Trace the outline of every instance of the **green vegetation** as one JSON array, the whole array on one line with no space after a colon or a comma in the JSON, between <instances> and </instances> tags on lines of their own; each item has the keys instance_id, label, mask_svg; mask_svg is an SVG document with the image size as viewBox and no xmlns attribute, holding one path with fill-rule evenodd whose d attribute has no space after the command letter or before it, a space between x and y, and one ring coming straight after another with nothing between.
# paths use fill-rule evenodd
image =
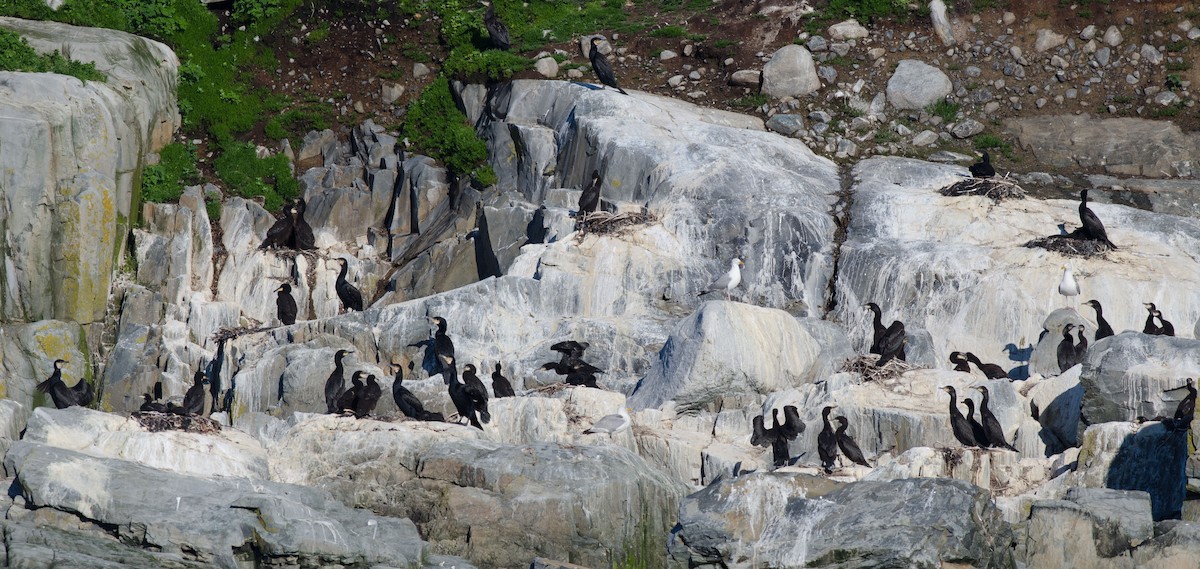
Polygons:
<instances>
[{"instance_id":1,"label":"green vegetation","mask_svg":"<svg viewBox=\"0 0 1200 569\"><path fill-rule=\"evenodd\" d=\"M463 46L454 49L443 66L443 73L451 77L459 79L479 80L484 79L501 80L510 79L514 73L531 68L533 62L529 59L507 51L489 50L481 52L469 46Z\"/></svg>"},{"instance_id":2,"label":"green vegetation","mask_svg":"<svg viewBox=\"0 0 1200 569\"><path fill-rule=\"evenodd\" d=\"M495 174L487 164L487 148L485 143L478 138L465 116L455 105L446 77L439 77L424 90L418 99L410 105L402 133L418 148L441 160L449 170L457 175L470 175L485 186L495 183Z\"/></svg>"},{"instance_id":3,"label":"green vegetation","mask_svg":"<svg viewBox=\"0 0 1200 569\"><path fill-rule=\"evenodd\" d=\"M977 135L973 140L973 144L977 150L991 150L1000 152L1005 158L1011 162L1019 162L1020 158L1014 153L1012 145L998 136L990 133Z\"/></svg>"},{"instance_id":4,"label":"green vegetation","mask_svg":"<svg viewBox=\"0 0 1200 569\"><path fill-rule=\"evenodd\" d=\"M312 130L323 130L331 127L325 118L333 113L332 106L327 103L310 102L287 110L269 119L264 128L264 134L269 138L276 140L287 138L294 140L302 139L305 134Z\"/></svg>"},{"instance_id":5,"label":"green vegetation","mask_svg":"<svg viewBox=\"0 0 1200 569\"><path fill-rule=\"evenodd\" d=\"M178 200L185 186L200 183L200 174L196 166L196 155L192 147L179 143L173 143L164 147L159 154L159 163L145 167L142 172L141 189L143 201L159 203L172 202Z\"/></svg>"},{"instance_id":6,"label":"green vegetation","mask_svg":"<svg viewBox=\"0 0 1200 569\"><path fill-rule=\"evenodd\" d=\"M737 40L727 39L723 38L714 41L712 45L716 49L721 49L739 44Z\"/></svg>"},{"instance_id":7,"label":"green vegetation","mask_svg":"<svg viewBox=\"0 0 1200 569\"><path fill-rule=\"evenodd\" d=\"M1174 104L1163 107L1153 109L1151 113L1154 118L1169 118L1178 116L1183 111L1185 107L1182 101Z\"/></svg>"},{"instance_id":8,"label":"green vegetation","mask_svg":"<svg viewBox=\"0 0 1200 569\"><path fill-rule=\"evenodd\" d=\"M94 64L68 60L56 51L48 55L40 55L30 46L26 40L14 32L0 29L0 71L43 72L48 72L72 76L84 81L105 81L106 75L96 70Z\"/></svg>"},{"instance_id":9,"label":"green vegetation","mask_svg":"<svg viewBox=\"0 0 1200 569\"><path fill-rule=\"evenodd\" d=\"M955 119L960 108L959 104L953 103L943 99L925 108L925 110L932 115L939 116L946 122L951 122Z\"/></svg>"},{"instance_id":10,"label":"green vegetation","mask_svg":"<svg viewBox=\"0 0 1200 569\"><path fill-rule=\"evenodd\" d=\"M836 112L843 116L852 118L864 116L864 112L860 109L850 105L846 99L842 99L838 104Z\"/></svg>"},{"instance_id":11,"label":"green vegetation","mask_svg":"<svg viewBox=\"0 0 1200 569\"><path fill-rule=\"evenodd\" d=\"M299 186L292 174L290 165L285 155L277 154L265 159L257 158L255 144L226 137L218 137L221 154L214 161L214 169L217 175L234 194L247 198L263 196L266 209L276 211L288 200L298 195Z\"/></svg>"},{"instance_id":12,"label":"green vegetation","mask_svg":"<svg viewBox=\"0 0 1200 569\"><path fill-rule=\"evenodd\" d=\"M675 25L669 25L649 32L650 37L663 38L679 38L683 37L687 34L687 30L684 27Z\"/></svg>"},{"instance_id":13,"label":"green vegetation","mask_svg":"<svg viewBox=\"0 0 1200 569\"><path fill-rule=\"evenodd\" d=\"M760 93L747 95L731 101L731 106L741 108L759 108L768 102L769 98L765 95Z\"/></svg>"},{"instance_id":14,"label":"green vegetation","mask_svg":"<svg viewBox=\"0 0 1200 569\"><path fill-rule=\"evenodd\" d=\"M1175 72L1186 71L1191 68L1191 64L1186 60L1182 61L1169 61L1166 65L1166 69L1171 72Z\"/></svg>"},{"instance_id":15,"label":"green vegetation","mask_svg":"<svg viewBox=\"0 0 1200 569\"><path fill-rule=\"evenodd\" d=\"M885 144L899 141L900 139L899 135L892 130L886 127L878 130L874 137L874 142L877 144Z\"/></svg>"},{"instance_id":16,"label":"green vegetation","mask_svg":"<svg viewBox=\"0 0 1200 569\"><path fill-rule=\"evenodd\" d=\"M1176 73L1172 73L1167 75L1165 83L1166 88L1172 91L1177 91L1182 89L1182 79L1180 75Z\"/></svg>"}]
</instances>

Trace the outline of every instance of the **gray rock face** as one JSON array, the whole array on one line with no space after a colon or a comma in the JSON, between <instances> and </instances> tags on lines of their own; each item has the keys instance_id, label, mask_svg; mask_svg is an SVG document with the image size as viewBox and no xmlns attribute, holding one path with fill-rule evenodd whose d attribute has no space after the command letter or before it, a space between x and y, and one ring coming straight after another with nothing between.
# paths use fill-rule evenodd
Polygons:
<instances>
[{"instance_id":1,"label":"gray rock face","mask_svg":"<svg viewBox=\"0 0 1200 569\"><path fill-rule=\"evenodd\" d=\"M946 97L951 91L952 85L948 77L939 69L917 60L901 60L886 86L887 101L896 109L922 109Z\"/></svg>"},{"instance_id":2,"label":"gray rock face","mask_svg":"<svg viewBox=\"0 0 1200 569\"><path fill-rule=\"evenodd\" d=\"M1149 493L1152 504L1153 520L1176 519L1180 516L1186 493L1185 465L1188 457L1187 433L1171 432L1160 423L1152 422L1139 426L1131 423L1112 422L1089 426L1081 437L1078 464L1074 472L1067 475L1066 485L1125 490L1137 490Z\"/></svg>"},{"instance_id":3,"label":"gray rock face","mask_svg":"<svg viewBox=\"0 0 1200 569\"><path fill-rule=\"evenodd\" d=\"M164 553L223 567L237 567L239 559L257 556L264 561L294 559L313 564L380 564L398 567L420 567L427 548L411 521L377 516L365 511L349 509L322 491L290 485L240 479L206 480L174 474L119 460L97 458L62 449L20 441L5 457L5 470L16 476L19 489L30 508L53 508L114 529L124 539Z\"/></svg>"},{"instance_id":4,"label":"gray rock face","mask_svg":"<svg viewBox=\"0 0 1200 569\"><path fill-rule=\"evenodd\" d=\"M168 142L178 123L175 96L178 62L173 52L159 43L122 32L0 17L0 26L23 35L34 49L46 53L57 49L77 60L95 62L97 69L110 75L106 82L86 82L63 75L0 72L6 93L0 100L0 139L6 142L0 161L0 171L11 173L4 187L4 199L9 206L0 228L11 235L0 250L10 267L21 267L0 282L0 312L7 323L59 318L85 324L103 320L114 270L134 213L135 180L146 156Z\"/></svg>"},{"instance_id":5,"label":"gray rock face","mask_svg":"<svg viewBox=\"0 0 1200 569\"><path fill-rule=\"evenodd\" d=\"M803 46L788 44L778 50L762 68L762 93L775 98L804 96L820 88L820 80L810 52Z\"/></svg>"},{"instance_id":6,"label":"gray rock face","mask_svg":"<svg viewBox=\"0 0 1200 569\"><path fill-rule=\"evenodd\" d=\"M1200 376L1200 341L1174 337L1145 335L1139 332L1127 331L1102 341L1090 348L1080 380L1084 390L1081 427L1114 421L1132 421L1138 418L1172 417L1179 401L1187 394L1186 390L1165 391L1183 387L1185 378Z\"/></svg>"},{"instance_id":7,"label":"gray rock face","mask_svg":"<svg viewBox=\"0 0 1200 569\"><path fill-rule=\"evenodd\" d=\"M1194 159L1200 146L1200 136L1186 133L1170 122L1133 118L1098 119L1090 116L1062 115L1058 116L1005 119L1005 128L1013 132L1022 146L1036 153L1042 162L1061 168L1078 166L1084 168L1097 168L1116 175L1159 177L1175 172L1174 163ZM1072 132L1070 137L1056 136L1062 132Z\"/></svg>"},{"instance_id":8,"label":"gray rock face","mask_svg":"<svg viewBox=\"0 0 1200 569\"><path fill-rule=\"evenodd\" d=\"M768 567L828 567L847 568L893 566L916 567L942 567L951 562L965 566L1010 568L1015 566L1008 544L1013 533L990 500L989 492L963 481L943 479L916 479L887 482L857 482L834 489L787 478L783 474L756 474L724 480L686 498L680 507L680 525L671 547L672 558L678 565L730 564L749 557Z\"/></svg>"}]
</instances>

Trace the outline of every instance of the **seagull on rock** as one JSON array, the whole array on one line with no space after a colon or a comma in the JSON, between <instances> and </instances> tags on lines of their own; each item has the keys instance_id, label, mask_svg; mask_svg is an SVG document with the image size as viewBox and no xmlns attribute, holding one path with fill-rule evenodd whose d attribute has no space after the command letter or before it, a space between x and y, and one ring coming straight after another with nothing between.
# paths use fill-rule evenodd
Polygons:
<instances>
[{"instance_id":1,"label":"seagull on rock","mask_svg":"<svg viewBox=\"0 0 1200 569\"><path fill-rule=\"evenodd\" d=\"M631 417L629 414L630 409L623 407L616 414L612 414L605 416L600 419L590 428L584 431L583 434L591 434L608 433L610 437L627 429L631 426Z\"/></svg>"},{"instance_id":2,"label":"seagull on rock","mask_svg":"<svg viewBox=\"0 0 1200 569\"><path fill-rule=\"evenodd\" d=\"M698 293L697 297L710 292L723 291L725 296L726 300L730 300L730 291L737 287L741 281L741 267L744 267L744 262L737 258L733 258L730 263L730 268L728 272L718 278L705 290Z\"/></svg>"},{"instance_id":3,"label":"seagull on rock","mask_svg":"<svg viewBox=\"0 0 1200 569\"><path fill-rule=\"evenodd\" d=\"M1078 283L1074 277L1069 265L1062 265L1063 275L1058 287L1058 292L1072 302L1074 297L1077 297L1080 293L1080 288Z\"/></svg>"}]
</instances>

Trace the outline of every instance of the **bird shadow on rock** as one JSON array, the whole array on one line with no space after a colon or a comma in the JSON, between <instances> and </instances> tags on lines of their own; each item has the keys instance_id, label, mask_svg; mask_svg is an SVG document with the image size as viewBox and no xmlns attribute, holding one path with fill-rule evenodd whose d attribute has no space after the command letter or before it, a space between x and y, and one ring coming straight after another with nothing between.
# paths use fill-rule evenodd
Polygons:
<instances>
[{"instance_id":1,"label":"bird shadow on rock","mask_svg":"<svg viewBox=\"0 0 1200 569\"><path fill-rule=\"evenodd\" d=\"M1123 490L1140 490L1150 493L1154 521L1181 518L1186 489L1186 469L1188 432L1170 429L1164 422L1147 426L1127 436L1122 443L1107 472L1105 484L1108 488Z\"/></svg>"}]
</instances>

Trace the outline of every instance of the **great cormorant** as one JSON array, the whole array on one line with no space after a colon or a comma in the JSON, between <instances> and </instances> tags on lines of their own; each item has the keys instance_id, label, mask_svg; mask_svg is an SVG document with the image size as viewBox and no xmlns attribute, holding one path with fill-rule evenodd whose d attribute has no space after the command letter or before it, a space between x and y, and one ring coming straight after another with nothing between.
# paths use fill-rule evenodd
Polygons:
<instances>
[{"instance_id":1,"label":"great cormorant","mask_svg":"<svg viewBox=\"0 0 1200 569\"><path fill-rule=\"evenodd\" d=\"M1075 363L1082 363L1086 355L1088 346L1088 342L1084 334L1084 325L1079 325L1076 330L1078 341L1074 347L1075 357Z\"/></svg>"},{"instance_id":2,"label":"great cormorant","mask_svg":"<svg viewBox=\"0 0 1200 569\"><path fill-rule=\"evenodd\" d=\"M305 220L306 202L303 197L299 197L296 201L292 209L293 221L293 237L291 245L295 250L302 251L309 251L316 250L315 237L312 229L308 222Z\"/></svg>"},{"instance_id":3,"label":"great cormorant","mask_svg":"<svg viewBox=\"0 0 1200 569\"><path fill-rule=\"evenodd\" d=\"M593 213L597 211L600 203L600 196L602 180L598 171L594 170L592 174L592 178L588 187L581 193L578 204L578 209L577 218L582 219L586 213Z\"/></svg>"},{"instance_id":4,"label":"great cormorant","mask_svg":"<svg viewBox=\"0 0 1200 569\"><path fill-rule=\"evenodd\" d=\"M1008 379L1008 373L1004 368L996 364L981 362L977 356L970 352L964 354L965 359L974 364L989 379Z\"/></svg>"},{"instance_id":5,"label":"great cormorant","mask_svg":"<svg viewBox=\"0 0 1200 569\"><path fill-rule=\"evenodd\" d=\"M1094 336L1094 340L1098 340L1115 335L1113 329L1103 316L1102 307L1099 301L1094 299L1084 303L1094 308L1098 327Z\"/></svg>"},{"instance_id":6,"label":"great cormorant","mask_svg":"<svg viewBox=\"0 0 1200 569\"><path fill-rule=\"evenodd\" d=\"M290 246L293 236L294 229L293 227L292 204L290 203L284 205L283 214L268 230L264 239L259 248L260 250L265 249Z\"/></svg>"},{"instance_id":7,"label":"great cormorant","mask_svg":"<svg viewBox=\"0 0 1200 569\"><path fill-rule=\"evenodd\" d=\"M951 397L949 406L950 420L954 437L965 447L976 447L981 445L975 439L970 423L967 420L961 413L957 405L957 399L956 390L951 386L944 386L943 388Z\"/></svg>"},{"instance_id":8,"label":"great cormorant","mask_svg":"<svg viewBox=\"0 0 1200 569\"><path fill-rule=\"evenodd\" d=\"M501 372L501 366L500 362L496 362L491 376L493 380L492 385L493 393L496 398L509 397L515 396L516 394L510 382Z\"/></svg>"},{"instance_id":9,"label":"great cormorant","mask_svg":"<svg viewBox=\"0 0 1200 569\"><path fill-rule=\"evenodd\" d=\"M1172 323L1162 318L1161 311L1155 309L1154 314L1159 320L1158 333L1159 335L1170 336L1175 336L1175 331Z\"/></svg>"},{"instance_id":10,"label":"great cormorant","mask_svg":"<svg viewBox=\"0 0 1200 569\"><path fill-rule=\"evenodd\" d=\"M823 430L818 434L818 452L822 467L826 473L832 472L838 455L838 446L835 432L830 422L829 416L831 411L836 405L824 407L822 411Z\"/></svg>"},{"instance_id":11,"label":"great cormorant","mask_svg":"<svg viewBox=\"0 0 1200 569\"><path fill-rule=\"evenodd\" d=\"M1108 238L1103 224L1091 209L1087 205L1087 195L1089 190L1085 189L1080 192L1081 202L1078 208L1081 224L1084 236L1092 240L1101 241L1113 249L1118 249Z\"/></svg>"},{"instance_id":12,"label":"great cormorant","mask_svg":"<svg viewBox=\"0 0 1200 569\"><path fill-rule=\"evenodd\" d=\"M882 355L877 362L877 367L882 367L894 358L904 361L906 360L905 347L907 340L906 332L903 323L897 320L892 323L881 338L879 347Z\"/></svg>"},{"instance_id":13,"label":"great cormorant","mask_svg":"<svg viewBox=\"0 0 1200 569\"><path fill-rule=\"evenodd\" d=\"M484 22L490 41L495 48L501 50L508 51L511 47L509 30L499 19L495 13L494 4L496 0L492 0L487 5L487 9L484 16Z\"/></svg>"},{"instance_id":14,"label":"great cormorant","mask_svg":"<svg viewBox=\"0 0 1200 569\"><path fill-rule=\"evenodd\" d=\"M433 336L433 345L436 359L439 364L443 364L443 357L455 357L455 350L453 342L447 332L448 325L446 320L440 316L428 317L429 322L436 325L436 329ZM442 379L446 382L446 377Z\"/></svg>"},{"instance_id":15,"label":"great cormorant","mask_svg":"<svg viewBox=\"0 0 1200 569\"><path fill-rule=\"evenodd\" d=\"M590 48L589 59L594 72L603 84L614 88L623 94L627 95L629 94L619 87L612 68L605 56L600 52L599 45L601 38L597 37L593 37L590 41Z\"/></svg>"},{"instance_id":16,"label":"great cormorant","mask_svg":"<svg viewBox=\"0 0 1200 569\"><path fill-rule=\"evenodd\" d=\"M193 385L189 388L185 394L182 406L176 410L177 414L186 416L203 414L204 410L205 394L204 385L207 381L207 377L203 370L199 369L195 372Z\"/></svg>"},{"instance_id":17,"label":"great cormorant","mask_svg":"<svg viewBox=\"0 0 1200 569\"><path fill-rule=\"evenodd\" d=\"M970 371L970 366L968 360L963 356L961 352L956 351L952 351L949 357L949 362L955 364L954 371L969 373Z\"/></svg>"},{"instance_id":18,"label":"great cormorant","mask_svg":"<svg viewBox=\"0 0 1200 569\"><path fill-rule=\"evenodd\" d=\"M450 356L438 356L442 360L443 368L443 376L447 378L449 395L460 417L467 419L470 425L483 430L480 420L485 416L477 417L473 399L467 391L466 386L459 382L454 358ZM485 418L490 421L490 415Z\"/></svg>"},{"instance_id":19,"label":"great cormorant","mask_svg":"<svg viewBox=\"0 0 1200 569\"><path fill-rule=\"evenodd\" d=\"M975 417L975 409L973 400L964 397L963 404L969 412L965 415L970 426L974 439L982 446L988 446L988 439L985 431L982 425Z\"/></svg>"},{"instance_id":20,"label":"great cormorant","mask_svg":"<svg viewBox=\"0 0 1200 569\"><path fill-rule=\"evenodd\" d=\"M466 391L471 398L477 412L482 422L486 423L490 421L490 415L487 408L487 404L489 397L486 387L478 376L476 367L472 364L466 364L463 369L462 378Z\"/></svg>"},{"instance_id":21,"label":"great cormorant","mask_svg":"<svg viewBox=\"0 0 1200 569\"><path fill-rule=\"evenodd\" d=\"M873 335L869 353L876 354L882 354L880 347L880 343L884 334L888 330L882 323L882 315L879 306L873 302L869 302L863 306L872 312L872 317Z\"/></svg>"},{"instance_id":22,"label":"great cormorant","mask_svg":"<svg viewBox=\"0 0 1200 569\"><path fill-rule=\"evenodd\" d=\"M424 409L422 402L410 391L403 386L403 365L393 363L395 374L391 389L394 400L400 411L406 416L413 419L424 421L444 421L440 413L432 413Z\"/></svg>"},{"instance_id":23,"label":"great cormorant","mask_svg":"<svg viewBox=\"0 0 1200 569\"><path fill-rule=\"evenodd\" d=\"M345 390L343 359L347 354L354 353L352 350L343 350L336 351L334 360L335 368L328 378L325 384L325 398L327 405L327 413L337 413L341 410L338 405L341 397Z\"/></svg>"},{"instance_id":24,"label":"great cormorant","mask_svg":"<svg viewBox=\"0 0 1200 569\"><path fill-rule=\"evenodd\" d=\"M773 425L770 429L764 426L764 416L760 415L754 418L751 444L758 446L768 446L772 447L773 463L775 467L786 466L790 460L788 443L793 440L804 430L805 426L799 416L798 409L794 406L784 406L784 422L780 422L778 416L779 409L772 409L772 417Z\"/></svg>"},{"instance_id":25,"label":"great cormorant","mask_svg":"<svg viewBox=\"0 0 1200 569\"><path fill-rule=\"evenodd\" d=\"M297 303L291 294L291 286L287 283L283 283L276 289L277 295L277 317L283 325L294 325L298 311Z\"/></svg>"},{"instance_id":26,"label":"great cormorant","mask_svg":"<svg viewBox=\"0 0 1200 569\"><path fill-rule=\"evenodd\" d=\"M1063 339L1059 344L1057 348L1057 361L1061 373L1065 372L1078 363L1074 339L1069 333L1075 326L1070 323L1066 323L1063 329Z\"/></svg>"},{"instance_id":27,"label":"great cormorant","mask_svg":"<svg viewBox=\"0 0 1200 569\"><path fill-rule=\"evenodd\" d=\"M45 380L36 385L35 389L40 392L49 394L56 408L60 409L79 404L77 392L67 386L63 380L61 370L62 364L68 363L67 360L57 359L53 364L53 373Z\"/></svg>"},{"instance_id":28,"label":"great cormorant","mask_svg":"<svg viewBox=\"0 0 1200 569\"><path fill-rule=\"evenodd\" d=\"M336 260L342 265L335 284L335 290L345 310L363 311L363 297L361 291L347 280L347 276L349 265L347 259L340 257Z\"/></svg>"},{"instance_id":29,"label":"great cormorant","mask_svg":"<svg viewBox=\"0 0 1200 569\"><path fill-rule=\"evenodd\" d=\"M1153 303L1143 303L1148 311L1148 315L1145 321L1143 332L1144 334L1157 335L1161 333L1161 329L1154 323L1156 309L1156 305Z\"/></svg>"},{"instance_id":30,"label":"great cormorant","mask_svg":"<svg viewBox=\"0 0 1200 569\"><path fill-rule=\"evenodd\" d=\"M996 173L990 161L990 154L986 151L982 151L982 160L970 166L969 170L974 178L990 178L994 177Z\"/></svg>"},{"instance_id":31,"label":"great cormorant","mask_svg":"<svg viewBox=\"0 0 1200 569\"><path fill-rule=\"evenodd\" d=\"M354 372L351 379L352 386L346 389L339 397L337 402L338 412L354 412L356 408L358 398L360 393L363 389L364 385L361 378L366 373L360 370Z\"/></svg>"},{"instance_id":32,"label":"great cormorant","mask_svg":"<svg viewBox=\"0 0 1200 569\"><path fill-rule=\"evenodd\" d=\"M1008 442L1003 430L998 421L989 408L989 402L990 398L988 390L985 386L977 386L973 389L980 391L982 395L982 400L980 404L980 413L981 419L987 438L987 444L994 448L1002 448L1016 452L1018 450Z\"/></svg>"},{"instance_id":33,"label":"great cormorant","mask_svg":"<svg viewBox=\"0 0 1200 569\"><path fill-rule=\"evenodd\" d=\"M846 456L851 462L864 466L870 467L871 466L864 457L862 452L857 444L850 435L846 433L847 427L847 419L843 416L839 416L835 419L839 424L835 434L838 446L842 454Z\"/></svg>"},{"instance_id":34,"label":"great cormorant","mask_svg":"<svg viewBox=\"0 0 1200 569\"><path fill-rule=\"evenodd\" d=\"M1173 429L1177 431L1187 431L1194 417L1197 395L1197 391L1192 378L1187 378L1185 387L1189 393L1181 400L1174 414L1173 421Z\"/></svg>"},{"instance_id":35,"label":"great cormorant","mask_svg":"<svg viewBox=\"0 0 1200 569\"><path fill-rule=\"evenodd\" d=\"M140 412L155 412L162 413L166 412L166 406L159 402L153 400L152 396L148 393L143 393L143 400L144 400L139 409Z\"/></svg>"},{"instance_id":36,"label":"great cormorant","mask_svg":"<svg viewBox=\"0 0 1200 569\"><path fill-rule=\"evenodd\" d=\"M363 418L369 416L376 406L382 394L382 390L374 374L367 375L366 384L360 390L355 402L354 411L356 418Z\"/></svg>"}]
</instances>

